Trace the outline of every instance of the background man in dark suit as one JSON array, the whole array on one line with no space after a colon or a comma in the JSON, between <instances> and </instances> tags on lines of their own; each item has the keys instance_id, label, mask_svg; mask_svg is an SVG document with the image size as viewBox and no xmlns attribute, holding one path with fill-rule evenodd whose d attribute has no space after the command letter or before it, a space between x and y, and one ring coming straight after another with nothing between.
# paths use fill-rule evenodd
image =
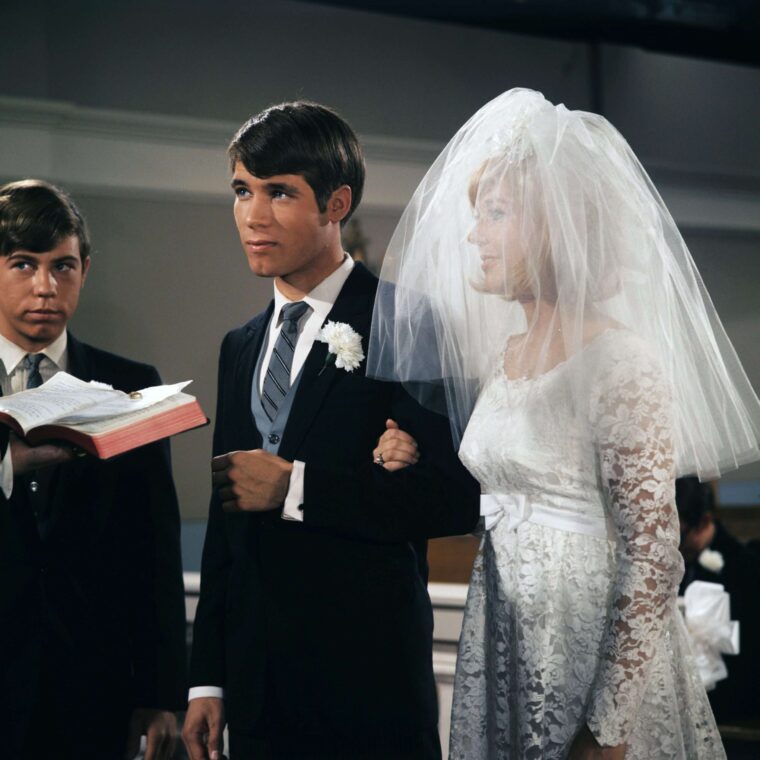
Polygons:
<instances>
[{"instance_id":1,"label":"background man in dark suit","mask_svg":"<svg viewBox=\"0 0 760 760\"><path fill-rule=\"evenodd\" d=\"M148 734L147 759L169 758L177 731L173 711L182 707L184 683L184 606L179 537L179 515L166 442L153 444L104 463L91 457L76 458L71 450L54 444L31 448L4 427L0 431L0 621L0 710L6 725L2 756L14 760L120 759L136 755L141 734ZM0 382L4 396L38 385L61 369L84 380L97 380L127 391L161 383L155 369L80 343L65 328L76 307L90 264L86 225L70 198L46 182L27 180L0 187Z\"/></svg>"},{"instance_id":2,"label":"background man in dark suit","mask_svg":"<svg viewBox=\"0 0 760 760\"><path fill-rule=\"evenodd\" d=\"M232 758L435 758L440 756L432 659L432 612L427 590L426 538L471 531L478 518L479 488L462 467L452 449L448 420L418 407L400 386L367 379L356 341L366 350L377 280L342 251L340 230L360 201L365 171L359 145L350 127L329 109L306 102L271 107L242 126L230 147L235 199L234 216L250 267L257 276L274 277L274 300L264 312L226 336L221 349L213 466L214 486L203 556L201 594L195 622L190 701L183 735L193 758L218 757L226 707ZM403 471L389 472L370 455L389 418L415 430L424 457ZM344 333L343 343L332 356L317 334L328 318Z\"/></svg>"},{"instance_id":3,"label":"background man in dark suit","mask_svg":"<svg viewBox=\"0 0 760 760\"><path fill-rule=\"evenodd\" d=\"M679 592L682 596L689 584L696 580L722 584L730 596L731 619L739 621L740 654L722 656L729 674L726 679L720 680L708 695L717 722L721 724L760 719L760 601L757 590L760 573L760 545L758 541L740 542L715 517L715 500L710 483L701 483L695 476L676 480L676 500L681 528L681 549L685 562L685 572ZM703 552L708 549L719 554L711 557L711 562L705 561Z\"/></svg>"}]
</instances>

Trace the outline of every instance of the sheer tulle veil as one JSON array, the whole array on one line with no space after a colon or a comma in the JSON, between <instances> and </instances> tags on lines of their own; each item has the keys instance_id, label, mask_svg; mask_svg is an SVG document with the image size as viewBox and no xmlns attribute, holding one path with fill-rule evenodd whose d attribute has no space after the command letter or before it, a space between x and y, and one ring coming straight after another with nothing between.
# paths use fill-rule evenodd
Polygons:
<instances>
[{"instance_id":1,"label":"sheer tulle veil","mask_svg":"<svg viewBox=\"0 0 760 760\"><path fill-rule=\"evenodd\" d=\"M760 457L760 405L715 310L677 226L639 161L621 135L601 116L553 105L537 92L514 88L486 104L463 125L428 171L403 214L385 255L374 313L367 363L369 376L402 382L422 403L449 415L455 440L458 445L482 386L494 372L507 372L513 388L529 389L530 403L541 404L542 379L563 377L568 401L576 411L579 434L594 435L586 426L586 393L597 371L598 353L587 349L599 334L613 329L632 332L660 371L669 395L673 451L677 474L696 473L705 478ZM626 410L620 409L620 424L625 424Z\"/></svg>"}]
</instances>

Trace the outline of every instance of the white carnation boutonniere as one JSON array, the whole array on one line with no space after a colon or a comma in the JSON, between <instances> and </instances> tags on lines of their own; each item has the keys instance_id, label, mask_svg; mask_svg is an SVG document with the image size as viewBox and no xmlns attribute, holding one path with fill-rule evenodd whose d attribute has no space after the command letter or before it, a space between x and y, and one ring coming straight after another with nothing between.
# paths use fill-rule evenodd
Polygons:
<instances>
[{"instance_id":1,"label":"white carnation boutonniere","mask_svg":"<svg viewBox=\"0 0 760 760\"><path fill-rule=\"evenodd\" d=\"M700 554L698 558L698 563L707 570L717 574L721 572L724 566L724 560L723 556L720 552L708 549L704 549Z\"/></svg>"},{"instance_id":2,"label":"white carnation boutonniere","mask_svg":"<svg viewBox=\"0 0 760 760\"><path fill-rule=\"evenodd\" d=\"M336 367L351 372L358 368L361 362L365 357L362 347L360 335L348 324L328 321L317 336L317 340L328 344L328 356L319 374L321 375L330 363L334 362Z\"/></svg>"}]
</instances>

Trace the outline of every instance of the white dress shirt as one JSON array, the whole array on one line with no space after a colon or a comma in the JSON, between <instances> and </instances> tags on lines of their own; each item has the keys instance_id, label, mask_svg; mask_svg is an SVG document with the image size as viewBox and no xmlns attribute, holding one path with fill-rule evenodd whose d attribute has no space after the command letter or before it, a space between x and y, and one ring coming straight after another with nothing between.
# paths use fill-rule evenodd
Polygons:
<instances>
[{"instance_id":1,"label":"white dress shirt","mask_svg":"<svg viewBox=\"0 0 760 760\"><path fill-rule=\"evenodd\" d=\"M291 384L295 381L309 354L317 335L322 327L354 265L353 259L346 254L342 263L337 269L300 300L311 307L308 318L299 320L298 337L293 357L290 379ZM262 392L266 369L269 365L273 349L282 328L282 308L292 302L283 295L275 284L273 288L274 292L274 310L270 324L266 351L263 358L262 369L259 380L259 392Z\"/></svg>"},{"instance_id":2,"label":"white dress shirt","mask_svg":"<svg viewBox=\"0 0 760 760\"><path fill-rule=\"evenodd\" d=\"M28 370L24 361L28 352L0 334L0 385L4 396L10 395L26 389ZM48 380L59 371L65 371L67 367L67 332L65 331L41 352L44 357L40 362L39 369L43 382ZM0 461L0 486L6 499L10 499L13 488L13 470L10 444L6 450L5 456Z\"/></svg>"},{"instance_id":3,"label":"white dress shirt","mask_svg":"<svg viewBox=\"0 0 760 760\"><path fill-rule=\"evenodd\" d=\"M344 260L336 270L300 300L312 307L308 317L300 320L298 327L298 337L292 362L290 379L292 384L301 370L310 352L316 338L354 266L354 260L344 253ZM298 507L303 503L305 464L295 459L283 510L282 518L288 520L303 521L303 513ZM274 309L269 328L267 348L262 361L262 369L259 380L259 393L263 390L264 377L276 342L282 326L282 308L290 302L274 284ZM189 700L204 697L224 698L224 689L216 686L198 686L189 689Z\"/></svg>"}]
</instances>

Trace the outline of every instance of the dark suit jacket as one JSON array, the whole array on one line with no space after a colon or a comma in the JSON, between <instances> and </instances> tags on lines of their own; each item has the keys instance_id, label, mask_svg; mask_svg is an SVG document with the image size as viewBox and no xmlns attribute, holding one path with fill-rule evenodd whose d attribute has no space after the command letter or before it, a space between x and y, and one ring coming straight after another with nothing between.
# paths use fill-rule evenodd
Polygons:
<instances>
[{"instance_id":1,"label":"dark suit jacket","mask_svg":"<svg viewBox=\"0 0 760 760\"><path fill-rule=\"evenodd\" d=\"M478 520L479 488L456 458L446 418L421 409L399 385L366 379L363 365L352 373L326 364L327 345L316 341L306 361L278 454L286 459L305 461L304 523L283 520L280 510L265 513L223 514L216 492L212 496L203 556L201 594L195 621L191 684L224 686L228 721L232 731L322 737L327 735L347 737L348 745L403 746L406 736L436 728L437 713L432 664L432 611L427 591L426 538L469 532ZM262 441L251 416L250 399L253 372L273 305L226 337L221 348L214 454L259 448ZM328 319L349 324L363 337L365 353L377 280L357 263L341 292ZM393 474L371 463L371 452L391 416L418 440L422 457L418 464Z\"/></svg>"},{"instance_id":2,"label":"dark suit jacket","mask_svg":"<svg viewBox=\"0 0 760 760\"><path fill-rule=\"evenodd\" d=\"M720 552L724 560L724 566L719 573L709 571L697 563L689 563L681 588L681 594L694 579L722 584L730 595L731 618L740 622L740 655L723 655L729 676L720 682L708 694L717 722L723 724L738 720L760 719L760 598L757 590L760 577L760 556L756 542L745 546L733 536L716 520L716 532L709 549Z\"/></svg>"},{"instance_id":3,"label":"dark suit jacket","mask_svg":"<svg viewBox=\"0 0 760 760\"><path fill-rule=\"evenodd\" d=\"M135 706L181 710L185 703L185 620L177 501L171 473L167 442L152 444L106 462L89 457L16 479L10 501L0 494L0 709L12 743L21 741L40 688L57 690L47 700L60 711L59 720L78 726L84 746L92 742L90 736L104 724L125 731L128 715ZM68 335L69 373L82 379L103 381L127 392L161 382L155 369L85 345ZM34 479L39 485L35 493L29 488Z\"/></svg>"}]
</instances>

